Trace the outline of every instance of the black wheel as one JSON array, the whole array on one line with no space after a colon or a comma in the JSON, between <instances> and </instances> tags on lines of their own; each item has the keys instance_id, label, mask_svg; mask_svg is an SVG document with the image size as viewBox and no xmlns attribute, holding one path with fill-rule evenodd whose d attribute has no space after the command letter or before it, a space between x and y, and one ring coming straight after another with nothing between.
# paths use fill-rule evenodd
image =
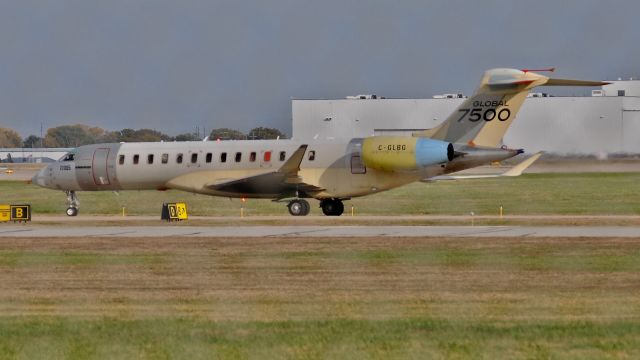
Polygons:
<instances>
[{"instance_id":1,"label":"black wheel","mask_svg":"<svg viewBox=\"0 0 640 360\"><path fill-rule=\"evenodd\" d=\"M323 212L326 216L341 216L344 211L344 206L341 200L337 199L326 199L321 202L321 205Z\"/></svg>"},{"instance_id":2,"label":"black wheel","mask_svg":"<svg viewBox=\"0 0 640 360\"><path fill-rule=\"evenodd\" d=\"M303 216L307 214L308 214L309 204L304 200L296 199L298 200L293 200L289 202L288 207L289 213L293 216Z\"/></svg>"},{"instance_id":3,"label":"black wheel","mask_svg":"<svg viewBox=\"0 0 640 360\"><path fill-rule=\"evenodd\" d=\"M344 205L342 201L337 199L335 200L336 206L335 210L333 214L335 216L340 216L343 214L344 210Z\"/></svg>"},{"instance_id":4,"label":"black wheel","mask_svg":"<svg viewBox=\"0 0 640 360\"><path fill-rule=\"evenodd\" d=\"M301 199L300 198L299 202L303 205L304 209L303 214L302 212L301 216L305 216L309 214L310 212L310 207L311 209L309 202L305 200Z\"/></svg>"},{"instance_id":5,"label":"black wheel","mask_svg":"<svg viewBox=\"0 0 640 360\"><path fill-rule=\"evenodd\" d=\"M74 207L70 207L66 209L66 214L69 216L77 216L78 212L78 209Z\"/></svg>"}]
</instances>

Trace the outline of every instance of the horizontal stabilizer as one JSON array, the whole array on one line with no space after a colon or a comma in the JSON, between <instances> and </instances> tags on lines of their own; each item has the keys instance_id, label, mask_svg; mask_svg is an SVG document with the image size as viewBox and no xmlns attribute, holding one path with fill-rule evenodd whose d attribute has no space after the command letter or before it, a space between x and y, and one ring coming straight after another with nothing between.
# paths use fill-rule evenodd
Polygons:
<instances>
[{"instance_id":1,"label":"horizontal stabilizer","mask_svg":"<svg viewBox=\"0 0 640 360\"><path fill-rule=\"evenodd\" d=\"M481 179L503 177L510 177L519 176L537 160L538 160L543 153L542 152L538 152L504 172L499 174L462 175L454 175L456 174L438 176L421 180L421 182L430 182L446 180L453 180L476 179Z\"/></svg>"},{"instance_id":2,"label":"horizontal stabilizer","mask_svg":"<svg viewBox=\"0 0 640 360\"><path fill-rule=\"evenodd\" d=\"M582 86L595 87L610 84L609 82L595 81L577 80L569 79L565 79L549 78L543 86Z\"/></svg>"},{"instance_id":3,"label":"horizontal stabilizer","mask_svg":"<svg viewBox=\"0 0 640 360\"><path fill-rule=\"evenodd\" d=\"M529 167L536 161L540 158L543 153L542 152L538 152L525 160L516 165L502 174L501 176L520 176L523 172L525 170Z\"/></svg>"},{"instance_id":4,"label":"horizontal stabilizer","mask_svg":"<svg viewBox=\"0 0 640 360\"><path fill-rule=\"evenodd\" d=\"M502 79L498 79L490 78L488 82L486 83L491 87L511 87L521 85L523 86L532 84L535 80L524 80L508 78Z\"/></svg>"}]
</instances>

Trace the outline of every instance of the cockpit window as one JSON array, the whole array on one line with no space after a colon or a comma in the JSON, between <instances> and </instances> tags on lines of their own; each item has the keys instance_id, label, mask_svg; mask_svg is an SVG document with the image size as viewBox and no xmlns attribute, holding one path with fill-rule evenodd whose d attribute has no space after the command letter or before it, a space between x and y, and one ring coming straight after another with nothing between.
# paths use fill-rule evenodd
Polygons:
<instances>
[{"instance_id":1,"label":"cockpit window","mask_svg":"<svg viewBox=\"0 0 640 360\"><path fill-rule=\"evenodd\" d=\"M73 161L75 160L75 156L76 154L75 150L72 151L64 155L60 160L61 161Z\"/></svg>"}]
</instances>

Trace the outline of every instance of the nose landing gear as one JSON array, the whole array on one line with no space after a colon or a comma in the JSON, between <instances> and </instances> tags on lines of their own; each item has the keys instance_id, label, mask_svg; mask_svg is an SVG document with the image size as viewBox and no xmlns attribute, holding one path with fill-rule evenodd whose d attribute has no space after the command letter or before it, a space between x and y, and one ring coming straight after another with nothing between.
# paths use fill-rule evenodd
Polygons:
<instances>
[{"instance_id":1,"label":"nose landing gear","mask_svg":"<svg viewBox=\"0 0 640 360\"><path fill-rule=\"evenodd\" d=\"M77 216L78 212L78 209L74 207L68 207L66 210L66 214L69 216Z\"/></svg>"},{"instance_id":2,"label":"nose landing gear","mask_svg":"<svg viewBox=\"0 0 640 360\"><path fill-rule=\"evenodd\" d=\"M78 214L79 201L75 191L65 191L65 192L67 196L67 204L68 208L66 210L66 214L69 216L77 216Z\"/></svg>"}]
</instances>

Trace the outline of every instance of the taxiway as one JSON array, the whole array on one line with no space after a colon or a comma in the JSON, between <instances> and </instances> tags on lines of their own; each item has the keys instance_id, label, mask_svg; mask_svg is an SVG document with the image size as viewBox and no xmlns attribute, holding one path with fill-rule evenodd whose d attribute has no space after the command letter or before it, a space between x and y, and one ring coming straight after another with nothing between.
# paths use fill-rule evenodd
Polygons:
<instances>
[{"instance_id":1,"label":"taxiway","mask_svg":"<svg viewBox=\"0 0 640 360\"><path fill-rule=\"evenodd\" d=\"M47 226L10 225L0 227L0 237L30 237L45 238L68 237L209 237L219 238L240 237L486 237L492 238L501 237L640 237L640 227L636 226L248 226L244 227L236 226L175 226L171 225L161 226L101 226L97 227L79 226Z\"/></svg>"}]
</instances>

